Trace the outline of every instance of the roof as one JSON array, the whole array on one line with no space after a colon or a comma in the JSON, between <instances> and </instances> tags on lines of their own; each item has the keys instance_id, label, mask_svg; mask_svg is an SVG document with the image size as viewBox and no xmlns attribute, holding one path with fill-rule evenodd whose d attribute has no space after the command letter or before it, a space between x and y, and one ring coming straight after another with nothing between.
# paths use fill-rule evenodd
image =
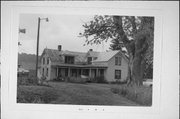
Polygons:
<instances>
[{"instance_id":1,"label":"roof","mask_svg":"<svg viewBox=\"0 0 180 119\"><path fill-rule=\"evenodd\" d=\"M92 62L102 62L110 60L111 58L119 52L119 50L115 50L115 51L101 52L99 54L97 59Z\"/></svg>"},{"instance_id":2,"label":"roof","mask_svg":"<svg viewBox=\"0 0 180 119\"><path fill-rule=\"evenodd\" d=\"M86 62L85 58L87 53L81 52L77 52L65 50L66 51L60 51L60 54L63 55L71 56L75 56L75 62L77 63L81 63Z\"/></svg>"},{"instance_id":3,"label":"roof","mask_svg":"<svg viewBox=\"0 0 180 119\"><path fill-rule=\"evenodd\" d=\"M100 52L92 51L88 51L87 54L87 58L88 56L93 57L99 57L97 56L101 53Z\"/></svg>"},{"instance_id":4,"label":"roof","mask_svg":"<svg viewBox=\"0 0 180 119\"><path fill-rule=\"evenodd\" d=\"M91 67L95 68L99 68L97 67L102 68L107 68L107 65L101 64L96 65L98 64L95 65L91 64L82 65L76 64L66 64L56 63L52 63L52 66L56 66L67 67L73 67L86 68L90 67L93 68Z\"/></svg>"},{"instance_id":5,"label":"roof","mask_svg":"<svg viewBox=\"0 0 180 119\"><path fill-rule=\"evenodd\" d=\"M114 56L118 53L121 52L121 53L126 60L128 60L123 53L119 50L111 51L103 52L89 51L85 53L86 52L77 52L65 50L66 51L61 50L61 51L54 49L46 49L48 48L44 49L43 53L41 57L42 57L44 53L48 54L48 55L52 62L57 65L59 63L64 63L63 60L64 60L63 57L64 55L69 56L75 56L75 63L78 64L84 64L88 65L86 64L87 60L87 57L91 56L92 57L97 57L97 59L92 62L104 62L108 61Z\"/></svg>"},{"instance_id":6,"label":"roof","mask_svg":"<svg viewBox=\"0 0 180 119\"><path fill-rule=\"evenodd\" d=\"M79 52L70 51L66 50L65 51L61 50L61 51L53 49L46 49L48 48L44 49L42 56L41 54L41 59L44 53L45 55L45 53L48 54L48 55L52 62L63 62L63 57L61 56L65 55L72 56L77 56L75 58L75 62L80 63L85 62L85 58L87 53Z\"/></svg>"},{"instance_id":7,"label":"roof","mask_svg":"<svg viewBox=\"0 0 180 119\"><path fill-rule=\"evenodd\" d=\"M48 48L44 49L43 54L42 52L41 59L44 54L48 54L49 58L50 56L51 61L56 62L62 61L62 58L58 55L60 54L58 50L52 49L46 49Z\"/></svg>"}]
</instances>

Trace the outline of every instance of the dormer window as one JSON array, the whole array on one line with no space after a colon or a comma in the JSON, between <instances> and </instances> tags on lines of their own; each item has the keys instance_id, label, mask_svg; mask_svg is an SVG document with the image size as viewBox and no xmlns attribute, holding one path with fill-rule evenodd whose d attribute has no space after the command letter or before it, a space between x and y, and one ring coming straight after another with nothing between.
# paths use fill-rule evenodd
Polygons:
<instances>
[{"instance_id":1,"label":"dormer window","mask_svg":"<svg viewBox=\"0 0 180 119\"><path fill-rule=\"evenodd\" d=\"M88 64L92 64L92 57L88 57L87 62Z\"/></svg>"},{"instance_id":2,"label":"dormer window","mask_svg":"<svg viewBox=\"0 0 180 119\"><path fill-rule=\"evenodd\" d=\"M65 63L68 64L74 64L74 58L75 60L74 56L65 56Z\"/></svg>"}]
</instances>

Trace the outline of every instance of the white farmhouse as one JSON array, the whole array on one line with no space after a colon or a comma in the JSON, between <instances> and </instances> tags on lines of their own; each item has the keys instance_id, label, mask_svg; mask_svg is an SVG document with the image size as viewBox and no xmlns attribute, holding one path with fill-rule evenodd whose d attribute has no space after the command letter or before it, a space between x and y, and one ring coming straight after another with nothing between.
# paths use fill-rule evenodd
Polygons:
<instances>
[{"instance_id":1,"label":"white farmhouse","mask_svg":"<svg viewBox=\"0 0 180 119\"><path fill-rule=\"evenodd\" d=\"M65 51L61 50L61 45L59 45L57 50L55 49L44 49L43 54L42 52L41 59L40 70L41 76L46 76L46 80L51 80L56 79L60 77L80 77L84 76L90 78L88 79L92 79L98 77L103 77L106 81L110 82L119 81L125 81L127 77L128 73L128 60L126 56L121 51L117 50L116 51L98 52L94 51L91 49L87 52L79 52L69 51L65 50Z\"/></svg>"}]
</instances>

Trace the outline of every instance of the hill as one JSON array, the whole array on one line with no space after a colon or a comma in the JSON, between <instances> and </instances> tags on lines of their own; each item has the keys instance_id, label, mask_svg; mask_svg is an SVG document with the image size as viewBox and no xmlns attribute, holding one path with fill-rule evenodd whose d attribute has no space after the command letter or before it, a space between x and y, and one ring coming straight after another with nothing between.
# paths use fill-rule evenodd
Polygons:
<instances>
[{"instance_id":1,"label":"hill","mask_svg":"<svg viewBox=\"0 0 180 119\"><path fill-rule=\"evenodd\" d=\"M25 69L31 70L35 70L36 66L36 55L34 54L30 54L22 53L20 54L19 52L18 57L18 64L23 65L21 66ZM40 60L40 55L39 58Z\"/></svg>"}]
</instances>

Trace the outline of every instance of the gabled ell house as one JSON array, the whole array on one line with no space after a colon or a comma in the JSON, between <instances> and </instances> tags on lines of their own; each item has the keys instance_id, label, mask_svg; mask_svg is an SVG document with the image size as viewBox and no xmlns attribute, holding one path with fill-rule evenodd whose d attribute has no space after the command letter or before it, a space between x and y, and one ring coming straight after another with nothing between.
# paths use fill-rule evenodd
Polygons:
<instances>
[{"instance_id":1,"label":"gabled ell house","mask_svg":"<svg viewBox=\"0 0 180 119\"><path fill-rule=\"evenodd\" d=\"M90 79L98 77L103 77L106 81L110 82L117 81L125 81L127 77L128 73L128 60L126 56L119 50L103 52L99 52L93 51L91 48L89 51L85 52L77 52L65 50L60 49L63 47L59 44L58 49L51 49L45 48L41 56L40 61L41 61L40 66L40 74L46 76L46 79L49 80L57 79L59 77L87 77Z\"/></svg>"}]
</instances>

